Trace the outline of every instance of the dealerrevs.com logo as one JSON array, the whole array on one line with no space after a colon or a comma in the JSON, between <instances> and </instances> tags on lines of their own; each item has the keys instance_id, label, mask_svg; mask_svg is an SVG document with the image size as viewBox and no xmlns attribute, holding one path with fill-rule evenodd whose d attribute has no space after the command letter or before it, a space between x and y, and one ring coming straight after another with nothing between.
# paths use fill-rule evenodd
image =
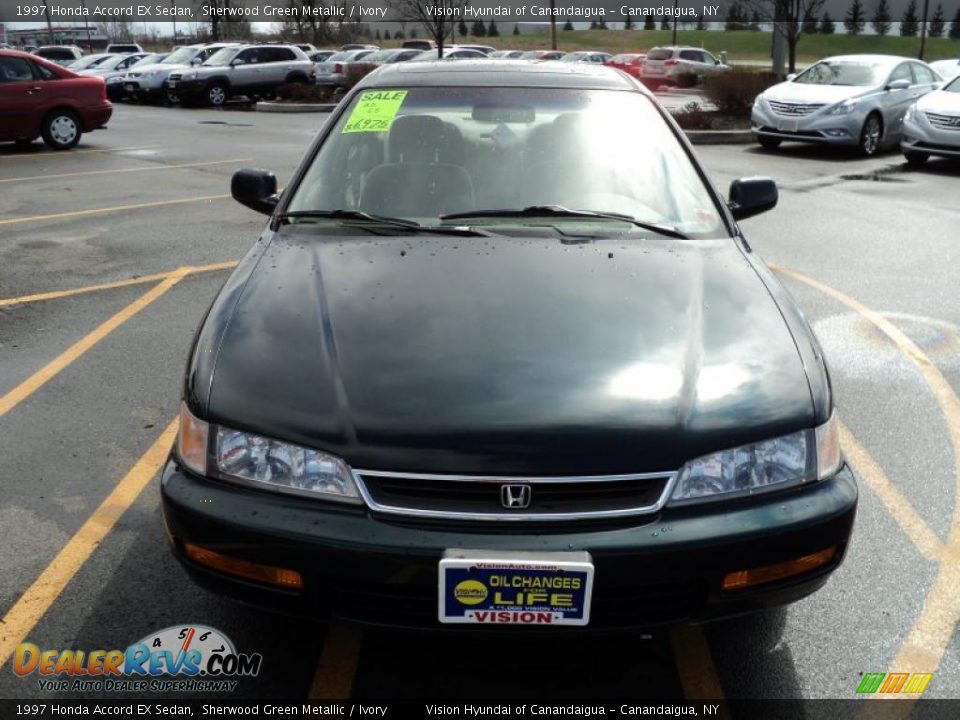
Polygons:
<instances>
[{"instance_id":1,"label":"dealerrevs.com logo","mask_svg":"<svg viewBox=\"0 0 960 720\"><path fill-rule=\"evenodd\" d=\"M263 659L260 653L238 653L232 641L223 633L211 627L193 624L169 627L147 636L123 650L42 650L33 643L21 643L16 647L13 660L13 672L22 678L37 674L40 690L50 692L170 692L174 691L229 692L235 690L239 678L258 676Z\"/></svg>"}]
</instances>

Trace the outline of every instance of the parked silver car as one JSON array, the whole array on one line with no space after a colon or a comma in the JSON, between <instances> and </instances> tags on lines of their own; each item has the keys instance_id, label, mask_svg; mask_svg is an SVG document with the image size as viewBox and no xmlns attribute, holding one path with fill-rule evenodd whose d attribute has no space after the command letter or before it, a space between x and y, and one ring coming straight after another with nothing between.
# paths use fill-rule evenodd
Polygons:
<instances>
[{"instance_id":1,"label":"parked silver car","mask_svg":"<svg viewBox=\"0 0 960 720\"><path fill-rule=\"evenodd\" d=\"M599 51L576 51L568 53L559 59L562 62L576 62L600 64L604 64L613 57L610 53Z\"/></svg>"},{"instance_id":2,"label":"parked silver car","mask_svg":"<svg viewBox=\"0 0 960 720\"><path fill-rule=\"evenodd\" d=\"M901 148L908 162L912 164L922 164L932 155L960 159L960 74L942 89L928 94L908 109L904 119Z\"/></svg>"},{"instance_id":3,"label":"parked silver car","mask_svg":"<svg viewBox=\"0 0 960 720\"><path fill-rule=\"evenodd\" d=\"M324 61L315 64L315 81L317 85L343 86L346 79L346 71L351 63L360 62L377 51L376 49L365 48L337 52Z\"/></svg>"},{"instance_id":4,"label":"parked silver car","mask_svg":"<svg viewBox=\"0 0 960 720\"><path fill-rule=\"evenodd\" d=\"M940 78L926 63L903 57L880 55L847 55L824 59L788 81L771 87L756 98L752 112L752 129L761 145L767 149L775 149L783 140L855 146L864 157L874 155L883 145L899 140L902 132L903 118L910 105L939 86Z\"/></svg>"},{"instance_id":5,"label":"parked silver car","mask_svg":"<svg viewBox=\"0 0 960 720\"><path fill-rule=\"evenodd\" d=\"M147 68L131 68L124 78L123 84L126 95L136 100L164 100L171 104L179 102L179 95L168 88L167 83L170 73L183 71L200 64L224 47L239 47L241 43L210 43L208 44L195 44L180 47L155 66Z\"/></svg>"},{"instance_id":6,"label":"parked silver car","mask_svg":"<svg viewBox=\"0 0 960 720\"><path fill-rule=\"evenodd\" d=\"M211 106L220 107L233 97L242 95L252 99L273 97L280 85L291 83L313 83L315 70L314 64L301 49L291 45L252 44L236 47L226 47L213 54L204 63L191 69L171 72L167 82L168 87L179 94L181 101L196 100Z\"/></svg>"},{"instance_id":7,"label":"parked silver car","mask_svg":"<svg viewBox=\"0 0 960 720\"><path fill-rule=\"evenodd\" d=\"M679 75L694 74L700 76L728 71L731 67L703 48L674 46L652 48L647 54L641 74L641 79L651 86L659 84L673 85L677 83Z\"/></svg>"},{"instance_id":8,"label":"parked silver car","mask_svg":"<svg viewBox=\"0 0 960 720\"><path fill-rule=\"evenodd\" d=\"M947 60L941 60L930 63L931 68L947 81L960 75L960 59L949 59Z\"/></svg>"}]
</instances>

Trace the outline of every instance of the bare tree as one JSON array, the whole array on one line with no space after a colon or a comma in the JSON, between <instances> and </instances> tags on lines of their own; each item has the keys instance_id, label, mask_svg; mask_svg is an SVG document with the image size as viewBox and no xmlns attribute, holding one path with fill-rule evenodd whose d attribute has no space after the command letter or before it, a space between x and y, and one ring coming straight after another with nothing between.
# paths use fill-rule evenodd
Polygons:
<instances>
[{"instance_id":1,"label":"bare tree","mask_svg":"<svg viewBox=\"0 0 960 720\"><path fill-rule=\"evenodd\" d=\"M775 25L775 32L781 32L786 42L788 54L789 72L794 73L796 69L796 52L798 43L809 26L805 26L804 21L817 16L824 7L826 0L745 0L746 4L756 9L764 21L773 21Z\"/></svg>"},{"instance_id":2,"label":"bare tree","mask_svg":"<svg viewBox=\"0 0 960 720\"><path fill-rule=\"evenodd\" d=\"M426 30L429 36L437 43L438 58L442 58L444 45L446 37L454 31L457 24L462 18L464 9L470 5L470 0L393 0L392 5L395 10L406 19L413 19L420 23Z\"/></svg>"}]
</instances>

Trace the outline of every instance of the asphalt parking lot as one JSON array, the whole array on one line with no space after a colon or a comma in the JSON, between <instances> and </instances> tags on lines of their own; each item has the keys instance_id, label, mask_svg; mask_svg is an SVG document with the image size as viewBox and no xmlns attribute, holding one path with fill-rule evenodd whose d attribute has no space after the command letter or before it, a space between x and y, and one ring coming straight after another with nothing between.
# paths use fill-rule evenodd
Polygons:
<instances>
[{"instance_id":1,"label":"asphalt parking lot","mask_svg":"<svg viewBox=\"0 0 960 720\"><path fill-rule=\"evenodd\" d=\"M898 152L860 161L841 151L791 146L772 156L753 146L705 146L697 151L720 188L739 176L770 175L781 184L780 208L743 224L750 242L792 290L826 349L841 414L845 449L860 478L861 503L848 560L822 591L784 611L697 628L680 628L647 636L533 638L418 634L291 620L230 603L195 587L166 550L155 476L171 443L184 363L194 331L230 269L256 239L264 219L229 199L229 177L240 166L270 167L284 183L326 116L118 106L108 130L87 135L75 151L55 154L38 143L26 151L0 144L0 614L0 697L49 698L34 676L20 679L9 670L12 647L25 639L43 648L122 648L165 627L198 622L224 631L243 651L264 653L261 675L239 682L235 696L255 698L492 698L518 697L743 698L850 698L866 672L933 672L925 697L960 698L960 593L960 293L957 288L960 166L933 159L923 170L908 170Z\"/></svg>"}]
</instances>

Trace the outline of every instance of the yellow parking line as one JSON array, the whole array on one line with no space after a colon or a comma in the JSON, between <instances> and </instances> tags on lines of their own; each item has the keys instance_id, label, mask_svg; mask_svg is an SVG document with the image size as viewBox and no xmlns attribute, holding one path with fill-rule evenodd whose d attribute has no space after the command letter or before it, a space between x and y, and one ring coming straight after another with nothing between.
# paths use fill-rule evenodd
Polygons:
<instances>
[{"instance_id":1,"label":"yellow parking line","mask_svg":"<svg viewBox=\"0 0 960 720\"><path fill-rule=\"evenodd\" d=\"M954 504L950 527L935 579L927 594L919 615L888 668L889 672L936 672L960 620L960 595L956 592L960 584L960 398L933 362L913 341L882 315L866 308L863 304L842 292L797 272L771 265L774 270L820 291L862 315L890 339L918 369L929 387L943 414L954 457ZM873 701L867 705L858 717L867 720L879 717L902 720L910 715L916 698L902 698L895 694L876 696L880 698L897 698L900 702L886 704L879 709Z\"/></svg>"},{"instance_id":2,"label":"yellow parking line","mask_svg":"<svg viewBox=\"0 0 960 720\"><path fill-rule=\"evenodd\" d=\"M698 625L682 625L670 629L670 640L679 677L685 698L689 700L723 702L725 698L723 691L703 629ZM729 720L729 715L723 706L715 716Z\"/></svg>"},{"instance_id":3,"label":"yellow parking line","mask_svg":"<svg viewBox=\"0 0 960 720\"><path fill-rule=\"evenodd\" d=\"M166 271L112 282L58 291L52 291L10 298L0 299L0 307L4 307L73 296L81 294L154 282L167 278L176 271ZM234 268L239 264L236 260L206 265L189 267L184 275L190 275Z\"/></svg>"},{"instance_id":4,"label":"yellow parking line","mask_svg":"<svg viewBox=\"0 0 960 720\"><path fill-rule=\"evenodd\" d=\"M0 179L0 184L7 183L69 178L85 176L108 175L123 173L131 173L202 167L250 161L252 158L237 158L233 159L168 165L164 164L147 167L89 171L48 175L40 175Z\"/></svg>"},{"instance_id":5,"label":"yellow parking line","mask_svg":"<svg viewBox=\"0 0 960 720\"><path fill-rule=\"evenodd\" d=\"M170 274L167 278L136 300L124 308L35 373L0 398L0 417L2 417L80 357L110 333L166 292L190 272L186 267Z\"/></svg>"},{"instance_id":6,"label":"yellow parking line","mask_svg":"<svg viewBox=\"0 0 960 720\"><path fill-rule=\"evenodd\" d=\"M908 500L889 479L881 467L847 427L841 423L840 428L841 445L846 455L856 469L858 477L868 485L906 535L926 559L936 562L940 560L944 549L942 542L919 515Z\"/></svg>"},{"instance_id":7,"label":"yellow parking line","mask_svg":"<svg viewBox=\"0 0 960 720\"><path fill-rule=\"evenodd\" d=\"M312 700L341 700L350 698L362 643L362 634L360 628L356 625L334 622L329 627L308 696Z\"/></svg>"},{"instance_id":8,"label":"yellow parking line","mask_svg":"<svg viewBox=\"0 0 960 720\"><path fill-rule=\"evenodd\" d=\"M159 437L60 551L52 561L0 621L0 666L4 665L13 653L17 644L24 641L71 580L162 466L175 437L178 425L176 418L165 429Z\"/></svg>"},{"instance_id":9,"label":"yellow parking line","mask_svg":"<svg viewBox=\"0 0 960 720\"><path fill-rule=\"evenodd\" d=\"M0 160L20 159L42 157L56 156L66 158L81 154L118 152L159 148L161 146L148 146L133 146L114 148L90 149L74 149L69 152L57 151L31 152L12 154L8 155L0 154Z\"/></svg>"},{"instance_id":10,"label":"yellow parking line","mask_svg":"<svg viewBox=\"0 0 960 720\"><path fill-rule=\"evenodd\" d=\"M7 225L48 220L86 216L110 213L123 211L199 202L218 200L232 197L228 194L223 195L203 196L199 197L159 201L76 211L0 220L0 225Z\"/></svg>"}]
</instances>

